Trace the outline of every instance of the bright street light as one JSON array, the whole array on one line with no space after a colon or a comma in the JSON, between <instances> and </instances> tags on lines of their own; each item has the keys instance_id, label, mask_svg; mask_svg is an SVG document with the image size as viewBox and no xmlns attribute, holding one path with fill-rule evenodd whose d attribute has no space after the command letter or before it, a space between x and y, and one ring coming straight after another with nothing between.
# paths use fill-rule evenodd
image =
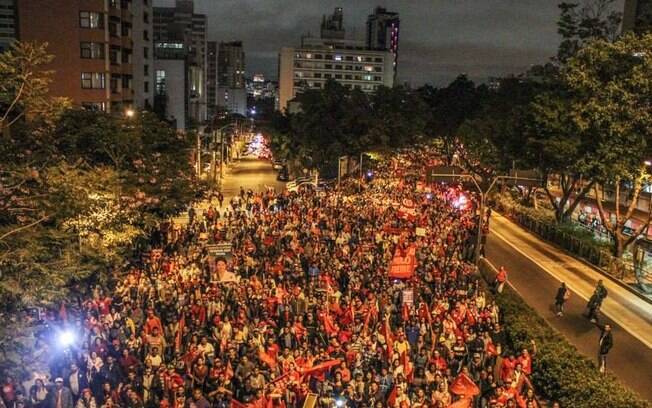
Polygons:
<instances>
[{"instance_id":1,"label":"bright street light","mask_svg":"<svg viewBox=\"0 0 652 408\"><path fill-rule=\"evenodd\" d=\"M125 114L127 118L131 118L135 115L135 111L133 109L129 108L125 111Z\"/></svg>"},{"instance_id":2,"label":"bright street light","mask_svg":"<svg viewBox=\"0 0 652 408\"><path fill-rule=\"evenodd\" d=\"M71 346L75 341L75 337L76 337L74 332L70 330L65 330L61 332L60 331L58 338L58 340L61 346L65 348Z\"/></svg>"}]
</instances>

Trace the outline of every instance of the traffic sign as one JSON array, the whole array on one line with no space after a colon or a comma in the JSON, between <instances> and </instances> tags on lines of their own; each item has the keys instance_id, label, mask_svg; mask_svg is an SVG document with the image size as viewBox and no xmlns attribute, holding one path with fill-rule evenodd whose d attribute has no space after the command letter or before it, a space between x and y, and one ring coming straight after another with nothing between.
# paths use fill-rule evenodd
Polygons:
<instances>
[{"instance_id":1,"label":"traffic sign","mask_svg":"<svg viewBox=\"0 0 652 408\"><path fill-rule=\"evenodd\" d=\"M464 178L468 177L470 175L460 167L456 166L434 166L427 169L426 179L428 183L439 182L446 182L450 183L458 182Z\"/></svg>"}]
</instances>

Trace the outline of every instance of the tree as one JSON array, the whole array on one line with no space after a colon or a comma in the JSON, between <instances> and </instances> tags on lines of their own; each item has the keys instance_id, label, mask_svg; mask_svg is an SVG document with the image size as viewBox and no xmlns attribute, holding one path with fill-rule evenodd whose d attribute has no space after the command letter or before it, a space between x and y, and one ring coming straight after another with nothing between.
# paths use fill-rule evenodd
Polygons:
<instances>
[{"instance_id":1,"label":"tree","mask_svg":"<svg viewBox=\"0 0 652 408\"><path fill-rule=\"evenodd\" d=\"M457 151L460 159L465 168L479 176L484 180L489 180L493 175L507 173L514 165L520 168L529 167L524 146L526 123L526 119L529 109L529 105L538 91L538 87L536 83L518 78L504 78L497 90L487 92L481 108L475 117L467 120L462 124L456 134L459 144Z\"/></svg>"},{"instance_id":2,"label":"tree","mask_svg":"<svg viewBox=\"0 0 652 408\"><path fill-rule=\"evenodd\" d=\"M398 86L391 88L381 87L371 96L370 103L369 133L367 143L367 150L375 146L395 148L408 145L420 140L424 132L426 107L418 93L402 86Z\"/></svg>"},{"instance_id":3,"label":"tree","mask_svg":"<svg viewBox=\"0 0 652 408\"><path fill-rule=\"evenodd\" d=\"M458 144L456 139L458 130L463 123L474 116L482 106L482 98L486 92L486 88L477 86L464 75L460 75L445 88L436 90L431 87L421 88L420 93L429 109L425 125L426 133L431 137L441 139L443 146L443 153L450 164L456 151Z\"/></svg>"},{"instance_id":4,"label":"tree","mask_svg":"<svg viewBox=\"0 0 652 408\"><path fill-rule=\"evenodd\" d=\"M562 38L556 59L561 65L565 64L568 59L572 57L588 42L594 39L613 41L617 38L623 14L614 10L616 0L587 0L583 4L563 2L559 4L560 16L557 24L559 33Z\"/></svg>"},{"instance_id":5,"label":"tree","mask_svg":"<svg viewBox=\"0 0 652 408\"><path fill-rule=\"evenodd\" d=\"M600 39L590 43L569 60L563 72L563 80L577 99L570 112L579 131L592 137L595 148L591 160L584 165L595 181L594 191L602 223L614 240L613 254L620 258L626 249L650 224L649 216L629 237L623 233L623 229L633 213L640 193L648 178L644 162L650 159L652 151L652 84L649 79L652 75L652 34L639 37L629 33L614 43ZM615 218L609 217L604 209L605 191L608 187L614 189ZM623 214L621 208L622 202L629 202ZM620 195L623 189L627 191L624 197Z\"/></svg>"},{"instance_id":6,"label":"tree","mask_svg":"<svg viewBox=\"0 0 652 408\"><path fill-rule=\"evenodd\" d=\"M28 114L35 116L40 115L46 115L53 110L53 105L63 102L59 99L47 97L48 85L51 80L51 72L42 68L54 58L46 52L47 43L41 44L26 42L14 42L10 49L0 54L0 100L0 133L6 132L14 123Z\"/></svg>"}]
</instances>

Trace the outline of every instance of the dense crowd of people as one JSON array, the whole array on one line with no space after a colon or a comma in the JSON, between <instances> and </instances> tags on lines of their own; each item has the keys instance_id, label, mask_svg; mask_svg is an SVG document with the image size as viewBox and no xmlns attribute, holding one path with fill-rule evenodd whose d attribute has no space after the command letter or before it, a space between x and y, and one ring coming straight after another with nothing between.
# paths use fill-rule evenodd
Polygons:
<instances>
[{"instance_id":1,"label":"dense crowd of people","mask_svg":"<svg viewBox=\"0 0 652 408\"><path fill-rule=\"evenodd\" d=\"M216 204L201 214L190 211L188 225L165 224L152 238L152 249L141 264L133 266L113 289L95 287L91 298L84 301L80 315L65 311L57 317L76 338L59 351L52 347L51 375L36 378L28 391L10 377L3 382L0 401L6 408L187 407L428 407L539 407L529 381L535 349L508 351L498 308L482 285L472 262L477 222L472 197L453 187L425 184L420 176L430 154L427 150L409 150L378 166L363 184L352 180L337 188L321 191L240 193L226 208ZM231 242L230 254L216 255L214 243Z\"/></svg>"}]
</instances>

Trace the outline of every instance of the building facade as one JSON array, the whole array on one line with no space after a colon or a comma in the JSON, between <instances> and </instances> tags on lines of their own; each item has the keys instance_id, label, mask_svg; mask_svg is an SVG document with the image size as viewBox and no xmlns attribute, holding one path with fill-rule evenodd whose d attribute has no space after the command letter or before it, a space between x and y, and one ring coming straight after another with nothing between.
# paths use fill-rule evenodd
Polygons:
<instances>
[{"instance_id":1,"label":"building facade","mask_svg":"<svg viewBox=\"0 0 652 408\"><path fill-rule=\"evenodd\" d=\"M327 81L333 80L350 89L358 89L368 93L373 93L381 86L392 87L394 83L394 56L390 50L382 50L371 49L362 41L344 39L344 30L342 26L342 10L338 7L332 16L323 18L321 38L303 37L299 47L283 47L279 54L278 75L279 79L278 102L278 109L284 111L288 109L288 103L304 90L323 88Z\"/></svg>"},{"instance_id":2,"label":"building facade","mask_svg":"<svg viewBox=\"0 0 652 408\"><path fill-rule=\"evenodd\" d=\"M625 0L625 4L623 16L623 21L622 25L623 31L634 31L638 33L647 33L652 32L652 0Z\"/></svg>"},{"instance_id":3,"label":"building facade","mask_svg":"<svg viewBox=\"0 0 652 408\"><path fill-rule=\"evenodd\" d=\"M0 54L10 47L13 42L17 37L18 24L17 17L17 11L16 0L0 0Z\"/></svg>"},{"instance_id":4,"label":"building facade","mask_svg":"<svg viewBox=\"0 0 652 408\"><path fill-rule=\"evenodd\" d=\"M207 115L210 120L217 112L217 99L218 77L218 43L215 41L208 41L207 44Z\"/></svg>"},{"instance_id":5,"label":"building facade","mask_svg":"<svg viewBox=\"0 0 652 408\"><path fill-rule=\"evenodd\" d=\"M145 2L151 0L88 0L81 2L77 0L43 0L39 1L19 1L17 17L18 25L18 38L23 41L48 42L48 52L54 55L54 60L44 68L53 71L53 75L49 90L52 96L70 98L75 105L111 112L119 112L134 105L133 56L134 49L133 28L133 12L134 2ZM51 20L51 24L34 24Z\"/></svg>"},{"instance_id":6,"label":"building facade","mask_svg":"<svg viewBox=\"0 0 652 408\"><path fill-rule=\"evenodd\" d=\"M154 59L153 36L153 23L154 17L152 4L153 0L145 0L132 2L133 26L133 31L132 35L133 41L133 75L134 103L137 108L149 110L153 109L154 93Z\"/></svg>"},{"instance_id":7,"label":"building facade","mask_svg":"<svg viewBox=\"0 0 652 408\"><path fill-rule=\"evenodd\" d=\"M201 123L207 120L207 84L206 33L207 19L205 15L194 13L194 4L192 0L177 0L174 7L154 7L154 21L153 25L154 37L154 65L158 70L158 60L184 60L186 68L186 85L184 108L186 115L186 126L191 121ZM156 111L161 113L160 106ZM179 111L175 106L174 111ZM163 99L158 97L159 102Z\"/></svg>"},{"instance_id":8,"label":"building facade","mask_svg":"<svg viewBox=\"0 0 652 408\"><path fill-rule=\"evenodd\" d=\"M245 55L242 43L241 41L232 41L219 43L217 72L218 78L217 105L225 108L230 112L246 115L247 106L246 95L245 70Z\"/></svg>"},{"instance_id":9,"label":"building facade","mask_svg":"<svg viewBox=\"0 0 652 408\"><path fill-rule=\"evenodd\" d=\"M377 50L383 50L390 51L393 56L393 67L395 80L397 75L398 65L399 39L400 27L400 19L398 13L394 12L389 12L384 8L378 7L374 10L374 14L369 15L367 20L366 41L366 45L368 49Z\"/></svg>"}]
</instances>

